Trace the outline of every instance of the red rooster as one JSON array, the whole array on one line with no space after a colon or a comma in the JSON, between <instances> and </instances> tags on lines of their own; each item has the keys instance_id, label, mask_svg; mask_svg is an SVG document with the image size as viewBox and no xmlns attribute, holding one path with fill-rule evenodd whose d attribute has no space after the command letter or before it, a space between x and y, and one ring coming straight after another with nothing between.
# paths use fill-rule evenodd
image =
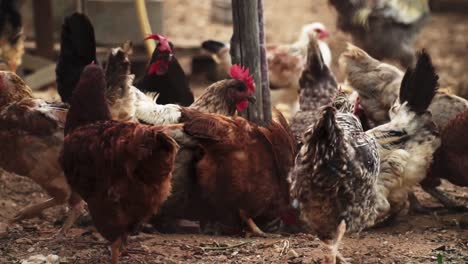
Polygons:
<instances>
[{"instance_id":1,"label":"red rooster","mask_svg":"<svg viewBox=\"0 0 468 264\"><path fill-rule=\"evenodd\" d=\"M177 143L164 132L162 127L144 125L135 123L112 121L109 109L106 103L105 91L106 85L104 72L98 65L89 65L84 70L71 98L69 111L65 127L65 135L64 146L60 158L60 162L66 177L73 191L79 194L87 203L96 228L104 237L112 243L112 264L118 263L119 249L126 242L127 234L131 232L158 210L160 206L169 195L171 188L171 174L176 153L178 148Z\"/></svg>"}]
</instances>

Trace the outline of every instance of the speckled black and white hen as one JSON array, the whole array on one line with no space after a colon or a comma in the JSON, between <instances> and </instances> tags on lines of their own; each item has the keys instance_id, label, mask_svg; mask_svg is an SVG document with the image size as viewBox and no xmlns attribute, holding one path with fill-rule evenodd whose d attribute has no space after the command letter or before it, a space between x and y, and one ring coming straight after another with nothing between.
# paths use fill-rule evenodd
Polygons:
<instances>
[{"instance_id":1,"label":"speckled black and white hen","mask_svg":"<svg viewBox=\"0 0 468 264\"><path fill-rule=\"evenodd\" d=\"M340 109L330 106L325 107L319 120L315 126L311 125L304 135L304 141L296 160L295 166L290 175L291 187L291 195L294 200L293 204L299 206L301 220L328 246L331 252L324 259L324 263L347 263L338 252L338 246L345 232L358 232L364 228L373 225L377 215L376 206L376 185L380 161L376 143L374 138L365 134L358 118L348 111L352 109L346 100L335 100L340 103ZM345 95L340 93L338 97Z\"/></svg>"},{"instance_id":2,"label":"speckled black and white hen","mask_svg":"<svg viewBox=\"0 0 468 264\"><path fill-rule=\"evenodd\" d=\"M308 47L307 62L299 81L300 91L300 95L299 99L300 109L293 118L291 124L291 131L299 142L303 134L308 128L311 125L315 124L319 118L321 107L330 104L337 91L337 83L334 75L324 62L317 41L311 40Z\"/></svg>"}]
</instances>

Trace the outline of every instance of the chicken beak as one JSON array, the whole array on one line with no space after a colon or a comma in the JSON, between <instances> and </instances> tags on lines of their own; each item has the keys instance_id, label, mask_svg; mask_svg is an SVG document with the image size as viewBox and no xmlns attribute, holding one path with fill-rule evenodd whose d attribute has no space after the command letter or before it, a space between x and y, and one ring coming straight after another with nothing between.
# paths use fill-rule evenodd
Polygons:
<instances>
[{"instance_id":1,"label":"chicken beak","mask_svg":"<svg viewBox=\"0 0 468 264\"><path fill-rule=\"evenodd\" d=\"M249 95L247 98L247 99L250 103L255 104L256 102L256 97L253 95Z\"/></svg>"},{"instance_id":2,"label":"chicken beak","mask_svg":"<svg viewBox=\"0 0 468 264\"><path fill-rule=\"evenodd\" d=\"M327 38L330 34L330 32L326 30L324 30L320 32L318 38L321 40Z\"/></svg>"}]
</instances>

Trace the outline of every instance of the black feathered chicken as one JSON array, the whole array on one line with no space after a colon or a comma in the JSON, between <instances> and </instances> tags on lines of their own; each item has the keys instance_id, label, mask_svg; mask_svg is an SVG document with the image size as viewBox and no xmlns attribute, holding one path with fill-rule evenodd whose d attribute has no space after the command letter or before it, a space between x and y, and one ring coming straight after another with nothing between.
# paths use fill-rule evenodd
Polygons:
<instances>
[{"instance_id":1,"label":"black feathered chicken","mask_svg":"<svg viewBox=\"0 0 468 264\"><path fill-rule=\"evenodd\" d=\"M78 13L75 13L65 18L62 28L59 60L56 67L57 88L63 102L68 102L85 66L89 64L93 61L97 63L96 58L96 48L94 30L90 20L87 16Z\"/></svg>"},{"instance_id":2,"label":"black feathered chicken","mask_svg":"<svg viewBox=\"0 0 468 264\"><path fill-rule=\"evenodd\" d=\"M157 104L178 104L182 106L190 106L194 101L193 94L189 86L188 80L182 68L174 55L173 46L166 37L156 34L152 34L145 39L153 39L159 42L158 43L154 51L144 76L135 83L135 86L143 92L158 92Z\"/></svg>"}]
</instances>

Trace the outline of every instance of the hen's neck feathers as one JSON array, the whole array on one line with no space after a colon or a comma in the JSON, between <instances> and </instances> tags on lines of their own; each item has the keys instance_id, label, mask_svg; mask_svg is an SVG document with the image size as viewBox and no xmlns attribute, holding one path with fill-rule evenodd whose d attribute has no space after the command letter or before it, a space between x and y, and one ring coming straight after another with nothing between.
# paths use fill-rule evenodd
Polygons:
<instances>
[{"instance_id":1,"label":"hen's neck feathers","mask_svg":"<svg viewBox=\"0 0 468 264\"><path fill-rule=\"evenodd\" d=\"M85 125L100 121L111 120L111 116L105 95L106 83L103 70L98 65L90 65L85 68L77 85L72 95L70 102L70 109L68 113L65 128L65 135L79 127Z\"/></svg>"},{"instance_id":2,"label":"hen's neck feathers","mask_svg":"<svg viewBox=\"0 0 468 264\"><path fill-rule=\"evenodd\" d=\"M324 63L320 51L316 42L312 40L308 48L308 54L307 63L299 81L300 87L300 109L303 111L315 111L322 106L330 103L336 92L337 88L337 83L333 74Z\"/></svg>"},{"instance_id":3,"label":"hen's neck feathers","mask_svg":"<svg viewBox=\"0 0 468 264\"><path fill-rule=\"evenodd\" d=\"M228 101L227 93L227 89L220 88L220 86L224 85L224 81L220 81L213 84L209 87L206 90L190 107L192 109L197 110L201 112L208 113L213 113L220 114L228 116L232 116L236 113L236 109L234 104Z\"/></svg>"},{"instance_id":4,"label":"hen's neck feathers","mask_svg":"<svg viewBox=\"0 0 468 264\"><path fill-rule=\"evenodd\" d=\"M32 90L28 87L22 79L13 72L5 71L4 72L0 71L0 86L0 108L5 106L10 103L19 101L25 98L33 98L32 94Z\"/></svg>"}]
</instances>

